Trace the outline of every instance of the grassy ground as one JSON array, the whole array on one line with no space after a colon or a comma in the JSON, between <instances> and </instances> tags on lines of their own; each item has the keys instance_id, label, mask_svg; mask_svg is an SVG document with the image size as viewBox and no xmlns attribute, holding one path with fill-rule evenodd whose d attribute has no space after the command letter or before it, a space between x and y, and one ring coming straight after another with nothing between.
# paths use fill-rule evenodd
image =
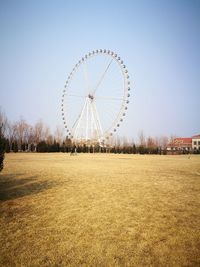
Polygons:
<instances>
[{"instance_id":1,"label":"grassy ground","mask_svg":"<svg viewBox=\"0 0 200 267\"><path fill-rule=\"evenodd\" d=\"M159 266L200 266L200 156L159 156L87 154L81 154L77 156L71 156L67 154L18 154L6 154L5 167L0 176L0 266Z\"/></svg>"}]
</instances>

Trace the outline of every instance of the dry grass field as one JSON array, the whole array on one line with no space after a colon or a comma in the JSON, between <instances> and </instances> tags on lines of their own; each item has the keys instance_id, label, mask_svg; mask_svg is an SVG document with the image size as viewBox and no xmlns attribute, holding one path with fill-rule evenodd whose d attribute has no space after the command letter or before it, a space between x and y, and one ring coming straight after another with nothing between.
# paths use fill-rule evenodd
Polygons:
<instances>
[{"instance_id":1,"label":"dry grass field","mask_svg":"<svg viewBox=\"0 0 200 267\"><path fill-rule=\"evenodd\" d=\"M85 154L74 156L67 154L18 154L6 154L5 166L3 171L0 175L0 266L121 266L200 266L200 156L168 156Z\"/></svg>"}]
</instances>

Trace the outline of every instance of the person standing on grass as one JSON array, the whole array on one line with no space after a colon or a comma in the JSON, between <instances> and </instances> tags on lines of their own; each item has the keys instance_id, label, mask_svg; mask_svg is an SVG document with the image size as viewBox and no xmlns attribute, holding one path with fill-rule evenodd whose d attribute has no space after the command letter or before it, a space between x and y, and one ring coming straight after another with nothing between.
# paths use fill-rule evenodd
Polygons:
<instances>
[{"instance_id":1,"label":"person standing on grass","mask_svg":"<svg viewBox=\"0 0 200 267\"><path fill-rule=\"evenodd\" d=\"M72 148L70 156L71 155L77 155L77 148L75 144Z\"/></svg>"}]
</instances>

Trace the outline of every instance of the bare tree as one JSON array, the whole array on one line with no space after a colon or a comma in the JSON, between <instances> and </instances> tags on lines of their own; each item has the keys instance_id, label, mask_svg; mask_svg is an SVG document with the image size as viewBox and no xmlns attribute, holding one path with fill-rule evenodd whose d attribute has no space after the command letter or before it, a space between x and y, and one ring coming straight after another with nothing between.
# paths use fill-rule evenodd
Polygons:
<instances>
[{"instance_id":1,"label":"bare tree","mask_svg":"<svg viewBox=\"0 0 200 267\"><path fill-rule=\"evenodd\" d=\"M160 146L164 151L166 149L167 145L169 142L169 140L167 136L162 136L161 135L160 140L159 144L160 142Z\"/></svg>"},{"instance_id":2,"label":"bare tree","mask_svg":"<svg viewBox=\"0 0 200 267\"><path fill-rule=\"evenodd\" d=\"M155 137L154 139L155 145L156 147L160 147L160 138L159 137Z\"/></svg>"},{"instance_id":3,"label":"bare tree","mask_svg":"<svg viewBox=\"0 0 200 267\"><path fill-rule=\"evenodd\" d=\"M57 125L54 135L56 142L60 144L61 145L64 139L64 131L62 127L58 126Z\"/></svg>"},{"instance_id":4,"label":"bare tree","mask_svg":"<svg viewBox=\"0 0 200 267\"><path fill-rule=\"evenodd\" d=\"M177 135L173 134L170 136L170 143L173 143L174 139L177 138Z\"/></svg>"},{"instance_id":5,"label":"bare tree","mask_svg":"<svg viewBox=\"0 0 200 267\"><path fill-rule=\"evenodd\" d=\"M122 146L125 147L129 146L129 143L127 137L123 136L122 141Z\"/></svg>"},{"instance_id":6,"label":"bare tree","mask_svg":"<svg viewBox=\"0 0 200 267\"><path fill-rule=\"evenodd\" d=\"M138 135L139 142L139 146L145 147L146 145L146 139L144 134L143 131L140 131Z\"/></svg>"},{"instance_id":7,"label":"bare tree","mask_svg":"<svg viewBox=\"0 0 200 267\"><path fill-rule=\"evenodd\" d=\"M8 125L8 120L6 115L5 112L2 111L1 106L0 109L0 120L1 132L5 137Z\"/></svg>"},{"instance_id":8,"label":"bare tree","mask_svg":"<svg viewBox=\"0 0 200 267\"><path fill-rule=\"evenodd\" d=\"M13 124L13 132L16 140L18 144L18 148L20 152L22 149L22 144L28 145L28 135L29 127L30 127L27 123L22 117L21 119Z\"/></svg>"},{"instance_id":9,"label":"bare tree","mask_svg":"<svg viewBox=\"0 0 200 267\"><path fill-rule=\"evenodd\" d=\"M29 151L31 151L31 145L35 144L34 143L34 129L30 124L28 128L27 127L26 135L27 149Z\"/></svg>"},{"instance_id":10,"label":"bare tree","mask_svg":"<svg viewBox=\"0 0 200 267\"><path fill-rule=\"evenodd\" d=\"M44 139L44 134L45 136L44 131L44 124L41 120L39 121L35 124L33 132L34 134L34 141L35 145L39 143L40 141Z\"/></svg>"},{"instance_id":11,"label":"bare tree","mask_svg":"<svg viewBox=\"0 0 200 267\"><path fill-rule=\"evenodd\" d=\"M117 135L116 140L113 136L113 140L115 140L115 145L118 149L121 145L121 141L122 142L120 137L118 136Z\"/></svg>"},{"instance_id":12,"label":"bare tree","mask_svg":"<svg viewBox=\"0 0 200 267\"><path fill-rule=\"evenodd\" d=\"M6 134L7 139L8 139L10 150L12 150L12 145L15 139L15 130L12 123L10 122L8 122L8 124Z\"/></svg>"},{"instance_id":13,"label":"bare tree","mask_svg":"<svg viewBox=\"0 0 200 267\"><path fill-rule=\"evenodd\" d=\"M148 137L147 140L147 147L151 149L156 147L157 146L156 143L155 139L151 137Z\"/></svg>"},{"instance_id":14,"label":"bare tree","mask_svg":"<svg viewBox=\"0 0 200 267\"><path fill-rule=\"evenodd\" d=\"M49 136L52 136L50 130L48 126L44 125L43 134L43 140L45 140L48 144L49 140L51 140L51 137Z\"/></svg>"},{"instance_id":15,"label":"bare tree","mask_svg":"<svg viewBox=\"0 0 200 267\"><path fill-rule=\"evenodd\" d=\"M53 135L49 134L47 137L46 142L50 145L52 145L54 143L54 139Z\"/></svg>"},{"instance_id":16,"label":"bare tree","mask_svg":"<svg viewBox=\"0 0 200 267\"><path fill-rule=\"evenodd\" d=\"M44 141L48 143L49 141L49 136L51 135L50 132L49 127L48 127L44 124L42 120L39 120L34 126L32 129L33 140L32 143L34 146L34 150L36 151L37 144L42 141Z\"/></svg>"}]
</instances>

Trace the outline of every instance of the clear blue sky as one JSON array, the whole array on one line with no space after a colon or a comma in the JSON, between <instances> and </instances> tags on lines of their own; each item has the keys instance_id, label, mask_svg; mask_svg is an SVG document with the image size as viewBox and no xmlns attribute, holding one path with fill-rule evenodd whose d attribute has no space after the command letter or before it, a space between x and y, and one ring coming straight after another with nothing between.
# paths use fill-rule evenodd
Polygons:
<instances>
[{"instance_id":1,"label":"clear blue sky","mask_svg":"<svg viewBox=\"0 0 200 267\"><path fill-rule=\"evenodd\" d=\"M11 121L18 120L21 116L33 125L40 118L53 129L58 125L62 125L60 110L60 103L63 86L68 75L76 62L86 53L93 49L104 48L116 51L126 63L132 83L131 101L126 119L119 131L119 135L136 138L139 131L143 130L145 134L154 136L175 134L181 136L189 136L200 133L200 7L200 1L191 0L185 1L162 1L130 1L126 0L116 1L66 1L40 1L0 0L0 105Z\"/></svg>"}]
</instances>

